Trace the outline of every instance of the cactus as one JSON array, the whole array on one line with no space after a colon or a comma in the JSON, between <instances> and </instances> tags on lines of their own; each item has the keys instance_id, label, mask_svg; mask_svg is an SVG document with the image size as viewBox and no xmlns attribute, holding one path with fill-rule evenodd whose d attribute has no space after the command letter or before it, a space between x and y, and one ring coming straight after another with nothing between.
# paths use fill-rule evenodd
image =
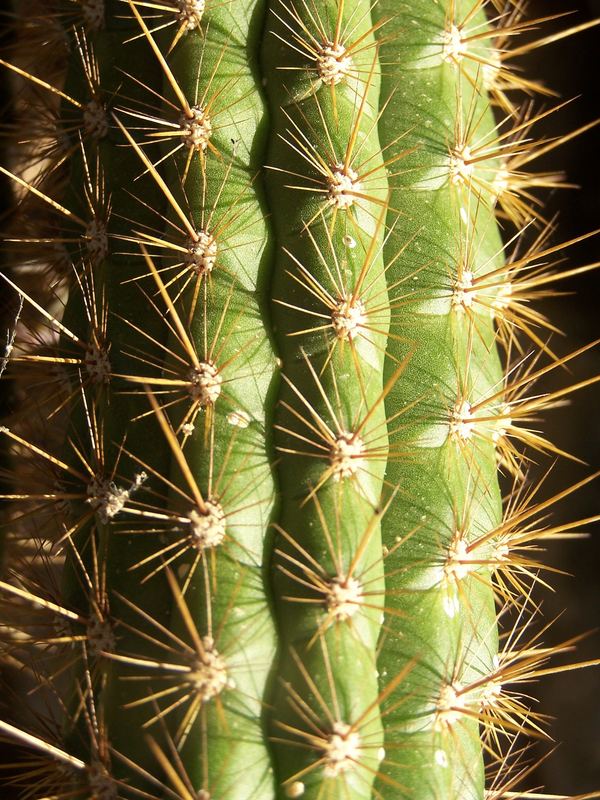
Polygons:
<instances>
[{"instance_id":1,"label":"cactus","mask_svg":"<svg viewBox=\"0 0 600 800\"><path fill-rule=\"evenodd\" d=\"M536 142L531 130L561 104L534 113L521 95L551 92L513 67L513 59L554 39L542 35L527 44L508 45L544 21L526 19L518 2L482 0L51 0L51 13L16 21L24 44L0 61L22 83L22 113L34 117L12 162L0 168L19 194L18 225L4 245L13 258L30 266L28 282L2 274L24 305L8 373L27 400L0 431L13 460L4 579L5 662L20 667L36 697L26 715L17 708L0 718L0 733L20 751L8 779L22 798L264 800L273 798L475 800L517 797L525 737L545 736L543 715L528 709L525 685L553 670L547 659L574 644L545 645L532 592L548 583L538 552L543 541L568 535L596 518L553 526L547 510L592 480L593 475L548 498L527 477L533 459L561 453L531 421L599 377L540 395L534 384L592 347L557 356L549 337L556 328L531 304L557 282L597 265L557 270L561 252L586 236L556 245L537 190L565 186L563 175L529 172L530 164L591 125L554 140Z\"/></svg>"}]
</instances>

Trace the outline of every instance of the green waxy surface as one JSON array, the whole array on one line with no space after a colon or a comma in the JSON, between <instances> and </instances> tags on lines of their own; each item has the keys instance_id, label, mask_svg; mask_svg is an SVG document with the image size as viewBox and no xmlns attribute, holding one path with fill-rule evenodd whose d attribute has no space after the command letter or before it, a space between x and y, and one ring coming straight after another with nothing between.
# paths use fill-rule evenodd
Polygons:
<instances>
[{"instance_id":1,"label":"green waxy surface","mask_svg":"<svg viewBox=\"0 0 600 800\"><path fill-rule=\"evenodd\" d=\"M104 268L112 312L109 327L115 388L105 412L110 437L118 442L127 428L126 449L134 454L133 468L147 469L149 491L100 535L109 536L108 563L111 599L117 626L116 661L103 667L109 683L103 694L103 712L113 749L139 767L150 769L155 763L144 736L131 737L131 728L144 728L165 747L160 729L165 723L184 754L204 753L189 763L188 776L194 785L223 797L268 798L273 792L269 758L262 731L262 695L273 656L273 629L262 576L266 531L274 496L266 431L265 409L275 361L263 320L265 271L269 247L264 210L256 177L264 108L256 89L256 71L246 57L261 28L257 2L247 2L243 13L222 7L207 15L205 32L190 32L170 59L170 74L191 105L206 95L213 120L212 150L190 160L184 192L176 189L186 165L187 145L161 163L158 170L174 194L170 203L154 173L149 175L142 154L156 161L182 139L154 143L148 119L177 121L182 114L173 111L173 88L132 13L128 25L136 40L121 45L123 34L100 33L93 40L100 68L115 75L126 73L126 103L115 114L141 144L141 150L125 142L114 121L107 143L101 144L112 201L111 235L127 237L124 244L112 239L111 249L129 254L113 256ZM199 683L177 686L177 673L167 664L152 671L142 660L186 664L184 645L165 651L165 633L155 626L151 639L140 634L148 618L171 628L189 648L191 634L181 615L181 601L195 617L200 641L211 636L230 676L224 692L203 701ZM172 246L185 247L190 229L201 230L208 220L218 248L213 274L201 281L189 279L182 268L174 281ZM225 516L225 541L205 550L189 541L189 520L198 491L205 500L219 502ZM200 404L189 417L193 394L185 387L195 358L208 361L211 355L220 371L221 393L210 412ZM191 420L196 431L185 432L182 446L166 446L145 396L145 384L167 408L173 428ZM187 589L185 599L170 595L161 562L166 560ZM141 256L139 242L145 245L161 277L156 282ZM141 83L136 83L135 51L141 51L148 68ZM163 449L141 457L150 436ZM185 478L175 451L183 452L191 473ZM165 377L174 376L180 385L166 385L175 406L165 399ZM177 316L189 329L189 340L177 335ZM158 692L155 705L142 699L148 692ZM126 762L123 775L131 781L131 768ZM188 216L185 227L176 205ZM145 125L145 138L136 132ZM144 414L134 425L129 419Z\"/></svg>"},{"instance_id":2,"label":"green waxy surface","mask_svg":"<svg viewBox=\"0 0 600 800\"><path fill-rule=\"evenodd\" d=\"M190 758L187 772L193 786L226 798L269 798L273 792L270 762L262 728L262 697L273 657L274 637L261 569L265 559L265 537L274 496L266 437L266 400L274 368L274 357L263 319L263 287L268 238L259 186L255 179L262 138L259 129L265 110L256 89L256 70L247 60L248 49L256 48L259 28L258 3L248 2L233 9L222 5L207 13L203 34L191 32L180 44L168 63L178 89L190 104L205 109L213 126L208 146L190 155L186 144L162 166L168 186L176 187L185 173L184 193L175 188L174 197L196 231L206 230L215 238L217 249L213 270L200 281L185 275L166 290L175 302L179 297L182 319L188 314L191 339L198 361L214 363L222 383L213 408L200 405L193 433L184 439L184 456L204 500L219 503L225 516L225 539L220 543L182 555L180 569L196 568L203 593L190 586L191 614L206 618L198 627L199 636L212 636L230 677L226 688L216 697L189 696L188 731L174 734L187 764L187 753L203 753L202 759ZM165 72L161 89L166 102L174 103L172 82ZM169 412L175 426L184 420L185 400ZM171 479L188 490L178 468L174 467ZM183 630L178 611L174 610L173 631ZM172 204L167 218L182 226ZM172 151L173 141L167 138L162 150ZM173 504L180 507L182 499L170 492ZM175 352L173 333L168 346ZM235 212L229 220L225 214L234 207Z\"/></svg>"},{"instance_id":3,"label":"green waxy surface","mask_svg":"<svg viewBox=\"0 0 600 800\"><path fill-rule=\"evenodd\" d=\"M381 253L384 238L381 209L387 197L387 182L376 135L379 74L368 3L304 5L272 2L263 47L263 69L273 118L266 178L278 249L272 291L274 320L284 376L276 419L281 503L272 576L281 638L278 676L271 718L277 773L287 796L368 798L382 753L375 655L382 615L383 587L379 510L387 450L382 368L389 314ZM364 48L336 83L325 78L317 47L341 42L348 31ZM338 335L335 316L344 300L366 318L347 335ZM355 450L342 467L336 465L339 443L345 438ZM336 605L336 584L351 592L360 587L347 606ZM318 52L307 70L307 50Z\"/></svg>"},{"instance_id":4,"label":"green waxy surface","mask_svg":"<svg viewBox=\"0 0 600 800\"><path fill-rule=\"evenodd\" d=\"M458 130L457 119L476 119L477 138L490 131L494 121L485 96L475 97L468 77L480 82L477 66L469 61L458 66L443 59L441 41L452 20L437 3L393 3L384 1L374 7L375 19L391 16L389 40L382 42L381 61L400 64L398 71L383 71L382 101L391 96L378 126L383 147L413 149L403 161L404 171L391 180L390 204L400 215L385 252L389 261L408 239L410 243L388 273L391 281L409 278L414 301L392 317L408 343L388 342L388 352L397 358L410 348L415 349L406 371L388 397L388 414L405 408L403 437L411 454L407 461L389 461L385 477L402 490L383 522L383 543L391 548L399 533L411 538L385 561L391 575L397 570L396 592L387 580L388 604L402 615L387 619L389 632L378 662L383 679L402 663L411 666L405 687L406 700L386 713L386 739L395 749L395 763L382 771L405 785L406 796L417 798L477 798L482 794L483 774L479 736L477 691L464 702L459 689L484 678L494 670L493 656L497 649L496 612L486 567L452 567L453 536L466 542L497 525L501 515L496 460L490 429L468 429L465 439L451 421L457 402L494 395L502 374L497 354L491 315L475 303L467 310L453 299L464 249L464 229L472 228L474 267L478 275L495 267L502 250L489 198L479 196L451 178L451 149ZM469 4L456 4L455 20L460 21ZM393 142L400 132L408 132L398 145ZM485 552L475 556L485 562Z\"/></svg>"}]
</instances>

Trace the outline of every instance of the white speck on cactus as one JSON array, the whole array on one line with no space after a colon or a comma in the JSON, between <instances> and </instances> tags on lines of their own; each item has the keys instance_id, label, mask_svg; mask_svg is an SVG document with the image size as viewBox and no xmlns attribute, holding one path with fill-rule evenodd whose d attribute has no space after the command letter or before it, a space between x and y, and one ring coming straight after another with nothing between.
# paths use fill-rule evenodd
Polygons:
<instances>
[{"instance_id":1,"label":"white speck on cactus","mask_svg":"<svg viewBox=\"0 0 600 800\"><path fill-rule=\"evenodd\" d=\"M457 594L455 584L447 587L447 591L443 593L442 602L443 610L450 619L454 619L460 612L460 602Z\"/></svg>"},{"instance_id":2,"label":"white speck on cactus","mask_svg":"<svg viewBox=\"0 0 600 800\"><path fill-rule=\"evenodd\" d=\"M463 59L467 52L467 44L463 38L460 30L455 24L451 24L449 28L442 33L442 57L444 61L457 64Z\"/></svg>"},{"instance_id":3,"label":"white speck on cactus","mask_svg":"<svg viewBox=\"0 0 600 800\"><path fill-rule=\"evenodd\" d=\"M479 561L481 557L477 552L475 548L470 552L468 548L468 543L461 531L454 538L448 549L448 553L444 567L444 575L447 581L460 581L465 579L469 573L475 570L480 566Z\"/></svg>"},{"instance_id":4,"label":"white speck on cactus","mask_svg":"<svg viewBox=\"0 0 600 800\"><path fill-rule=\"evenodd\" d=\"M189 31L197 29L200 25L206 6L206 0L177 0L177 4L179 9L179 19L186 27Z\"/></svg>"},{"instance_id":5,"label":"white speck on cactus","mask_svg":"<svg viewBox=\"0 0 600 800\"><path fill-rule=\"evenodd\" d=\"M327 777L334 778L356 765L358 761L360 753L361 741L359 733L346 723L338 721L333 724L333 731L328 740L324 755L324 772Z\"/></svg>"},{"instance_id":6,"label":"white speck on cactus","mask_svg":"<svg viewBox=\"0 0 600 800\"><path fill-rule=\"evenodd\" d=\"M330 614L338 621L344 621L350 618L356 613L360 606L363 596L363 590L362 586L358 580L352 577L337 576L330 581L329 588L329 593L327 597L327 607Z\"/></svg>"},{"instance_id":7,"label":"white speck on cactus","mask_svg":"<svg viewBox=\"0 0 600 800\"><path fill-rule=\"evenodd\" d=\"M497 172L492 183L492 191L496 201L504 194L509 191L511 175L510 171L505 167L501 167Z\"/></svg>"},{"instance_id":8,"label":"white speck on cactus","mask_svg":"<svg viewBox=\"0 0 600 800\"><path fill-rule=\"evenodd\" d=\"M333 477L336 481L354 476L360 468L364 466L364 444L361 438L352 433L346 432L341 432L331 447L330 456L331 466Z\"/></svg>"},{"instance_id":9,"label":"white speck on cactus","mask_svg":"<svg viewBox=\"0 0 600 800\"><path fill-rule=\"evenodd\" d=\"M473 289L474 281L474 275L472 271L467 270L463 270L460 278L455 282L454 289L451 301L452 307L457 312L461 313L466 311L466 309L471 308L475 299L475 293Z\"/></svg>"},{"instance_id":10,"label":"white speck on cactus","mask_svg":"<svg viewBox=\"0 0 600 800\"><path fill-rule=\"evenodd\" d=\"M191 116L184 114L180 117L180 126L183 132L183 139L186 146L197 151L205 151L212 134L212 124L210 118L205 109L202 105L196 105L191 108Z\"/></svg>"},{"instance_id":11,"label":"white speck on cactus","mask_svg":"<svg viewBox=\"0 0 600 800\"><path fill-rule=\"evenodd\" d=\"M339 209L345 210L351 207L354 203L356 198L355 194L361 190L358 173L349 166L342 164L336 164L328 178L328 195L331 205Z\"/></svg>"},{"instance_id":12,"label":"white speck on cactus","mask_svg":"<svg viewBox=\"0 0 600 800\"><path fill-rule=\"evenodd\" d=\"M471 149L468 145L462 145L450 151L449 166L450 181L452 185L469 184L473 175L475 167Z\"/></svg>"},{"instance_id":13,"label":"white speck on cactus","mask_svg":"<svg viewBox=\"0 0 600 800\"><path fill-rule=\"evenodd\" d=\"M246 412L242 411L233 411L227 415L227 421L230 425L244 429L248 427L250 423L250 417Z\"/></svg>"},{"instance_id":14,"label":"white speck on cactus","mask_svg":"<svg viewBox=\"0 0 600 800\"><path fill-rule=\"evenodd\" d=\"M292 798L296 798L300 797L304 794L305 790L305 786L303 782L299 781L294 781L285 787L285 793L286 797Z\"/></svg>"},{"instance_id":15,"label":"white speck on cactus","mask_svg":"<svg viewBox=\"0 0 600 800\"><path fill-rule=\"evenodd\" d=\"M365 304L359 299L354 299L350 297L339 301L332 312L332 325L336 335L339 339L346 340L351 340L354 336L358 327L365 324L366 318Z\"/></svg>"},{"instance_id":16,"label":"white speck on cactus","mask_svg":"<svg viewBox=\"0 0 600 800\"><path fill-rule=\"evenodd\" d=\"M113 481L96 475L87 486L87 502L96 512L101 522L106 524L122 511L133 493L138 490L147 479L147 473L141 472L135 476L131 486L127 489L117 486Z\"/></svg>"},{"instance_id":17,"label":"white speck on cactus","mask_svg":"<svg viewBox=\"0 0 600 800\"><path fill-rule=\"evenodd\" d=\"M186 244L187 251L184 257L184 263L194 271L197 275L208 275L214 268L218 252L218 245L216 240L211 234L204 230L197 231L197 238L193 239L190 237Z\"/></svg>"},{"instance_id":18,"label":"white speck on cactus","mask_svg":"<svg viewBox=\"0 0 600 800\"><path fill-rule=\"evenodd\" d=\"M214 641L211 636L204 636L202 640L202 655L194 658L188 678L188 681L200 698L202 702L206 702L218 695L226 688L233 688L233 684L228 677L225 661L216 648Z\"/></svg>"},{"instance_id":19,"label":"white speck on cactus","mask_svg":"<svg viewBox=\"0 0 600 800\"><path fill-rule=\"evenodd\" d=\"M219 397L221 393L222 378L218 371L217 366L211 361L201 362L191 370L188 376L189 380L188 390L193 399L197 401L202 407L206 407L215 403Z\"/></svg>"},{"instance_id":20,"label":"white speck on cactus","mask_svg":"<svg viewBox=\"0 0 600 800\"><path fill-rule=\"evenodd\" d=\"M471 438L475 425L475 420L471 410L471 404L466 400L462 400L457 402L451 414L450 423L450 436L455 439L467 440Z\"/></svg>"},{"instance_id":21,"label":"white speck on cactus","mask_svg":"<svg viewBox=\"0 0 600 800\"><path fill-rule=\"evenodd\" d=\"M318 75L324 84L330 86L334 86L340 83L348 74L352 66L352 61L345 48L341 43L325 42L318 51L316 58Z\"/></svg>"},{"instance_id":22,"label":"white speck on cactus","mask_svg":"<svg viewBox=\"0 0 600 800\"><path fill-rule=\"evenodd\" d=\"M512 298L512 293L513 289L511 281L506 281L499 289L492 303L492 307L490 313L493 318L502 318L504 312L510 305Z\"/></svg>"},{"instance_id":23,"label":"white speck on cactus","mask_svg":"<svg viewBox=\"0 0 600 800\"><path fill-rule=\"evenodd\" d=\"M437 703L435 715L435 721L434 725L437 730L447 729L453 727L462 717L466 708L466 694L462 693L462 687L458 684L447 683L442 688Z\"/></svg>"},{"instance_id":24,"label":"white speck on cactus","mask_svg":"<svg viewBox=\"0 0 600 800\"><path fill-rule=\"evenodd\" d=\"M489 51L486 62L482 64L481 69L482 79L484 88L489 91L495 88L499 78L502 67L502 61L500 53L496 48L490 48Z\"/></svg>"},{"instance_id":25,"label":"white speck on cactus","mask_svg":"<svg viewBox=\"0 0 600 800\"><path fill-rule=\"evenodd\" d=\"M216 547L223 541L226 531L226 522L224 510L219 502L210 499L205 500L206 513L201 513L198 509L193 509L189 512L188 519L191 531L193 546L200 550Z\"/></svg>"}]
</instances>

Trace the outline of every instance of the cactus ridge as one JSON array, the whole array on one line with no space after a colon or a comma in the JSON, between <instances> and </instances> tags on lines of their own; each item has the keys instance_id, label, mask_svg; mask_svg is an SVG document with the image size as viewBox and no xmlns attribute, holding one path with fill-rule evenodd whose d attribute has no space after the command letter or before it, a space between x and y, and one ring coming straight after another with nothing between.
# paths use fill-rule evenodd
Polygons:
<instances>
[{"instance_id":1,"label":"cactus ridge","mask_svg":"<svg viewBox=\"0 0 600 800\"><path fill-rule=\"evenodd\" d=\"M283 797L322 800L496 800L529 796L517 783L529 773L523 739L547 738L545 714L529 708L527 685L554 670L549 657L571 650L579 636L549 647L533 592L550 586L552 570L539 558L546 541L572 535L600 517L553 525L548 511L595 478L594 474L547 498L528 478L531 463L543 456L569 456L537 429L539 416L600 379L597 375L544 394L538 383L597 345L597 341L558 356L548 338L558 330L534 305L563 280L598 266L561 267L563 252L594 233L556 244L540 190L568 188L564 174L535 172L536 161L596 123L549 140L534 133L564 102L534 112L521 96L555 97L543 83L520 72L518 58L599 22L545 35L514 0L52 0L50 15L35 9L0 61L36 118L1 172L13 182L19 206L4 246L24 274L0 273L24 304L7 372L27 401L0 429L0 440L12 457L2 580L2 663L19 669L41 699L28 714L2 715L0 734L19 751L8 780L15 797L36 800L272 800ZM513 485L503 500L499 478Z\"/></svg>"}]
</instances>

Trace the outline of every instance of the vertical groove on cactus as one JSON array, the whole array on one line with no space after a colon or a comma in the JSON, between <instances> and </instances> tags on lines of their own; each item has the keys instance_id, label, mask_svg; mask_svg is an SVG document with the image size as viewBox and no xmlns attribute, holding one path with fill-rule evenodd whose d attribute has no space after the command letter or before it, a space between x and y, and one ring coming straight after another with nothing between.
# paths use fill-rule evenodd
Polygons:
<instances>
[{"instance_id":1,"label":"vertical groove on cactus","mask_svg":"<svg viewBox=\"0 0 600 800\"><path fill-rule=\"evenodd\" d=\"M23 301L23 314L7 374L27 401L0 429L3 450L14 465L3 501L11 503L2 591L2 663L24 676L31 702L0 713L0 734L23 750L8 789L20 800L309 800L497 800L529 796L516 787L524 768L522 737L545 737L544 715L529 709L526 685L550 671L549 656L570 650L578 637L554 647L544 644L533 588L548 586L549 571L537 561L542 541L571 534L597 518L558 526L546 520L551 507L593 479L593 475L547 499L526 475L532 459L563 454L536 428L539 414L600 379L595 376L544 396L535 384L596 344L558 357L548 337L556 328L531 304L556 282L597 265L558 270L562 252L585 237L556 245L537 190L567 186L563 175L529 172L536 160L592 125L555 140L535 142L535 125L562 104L534 113L518 93L552 95L513 67L518 55L554 41L542 33L532 46L511 43L544 21L524 19L521 3L495 0L50 0L48 13L16 20L29 50L4 53L0 63L24 89L17 113L36 112L13 158L0 171L13 184L21 228L3 244L24 269L1 278ZM503 504L500 476L513 484Z\"/></svg>"}]
</instances>

